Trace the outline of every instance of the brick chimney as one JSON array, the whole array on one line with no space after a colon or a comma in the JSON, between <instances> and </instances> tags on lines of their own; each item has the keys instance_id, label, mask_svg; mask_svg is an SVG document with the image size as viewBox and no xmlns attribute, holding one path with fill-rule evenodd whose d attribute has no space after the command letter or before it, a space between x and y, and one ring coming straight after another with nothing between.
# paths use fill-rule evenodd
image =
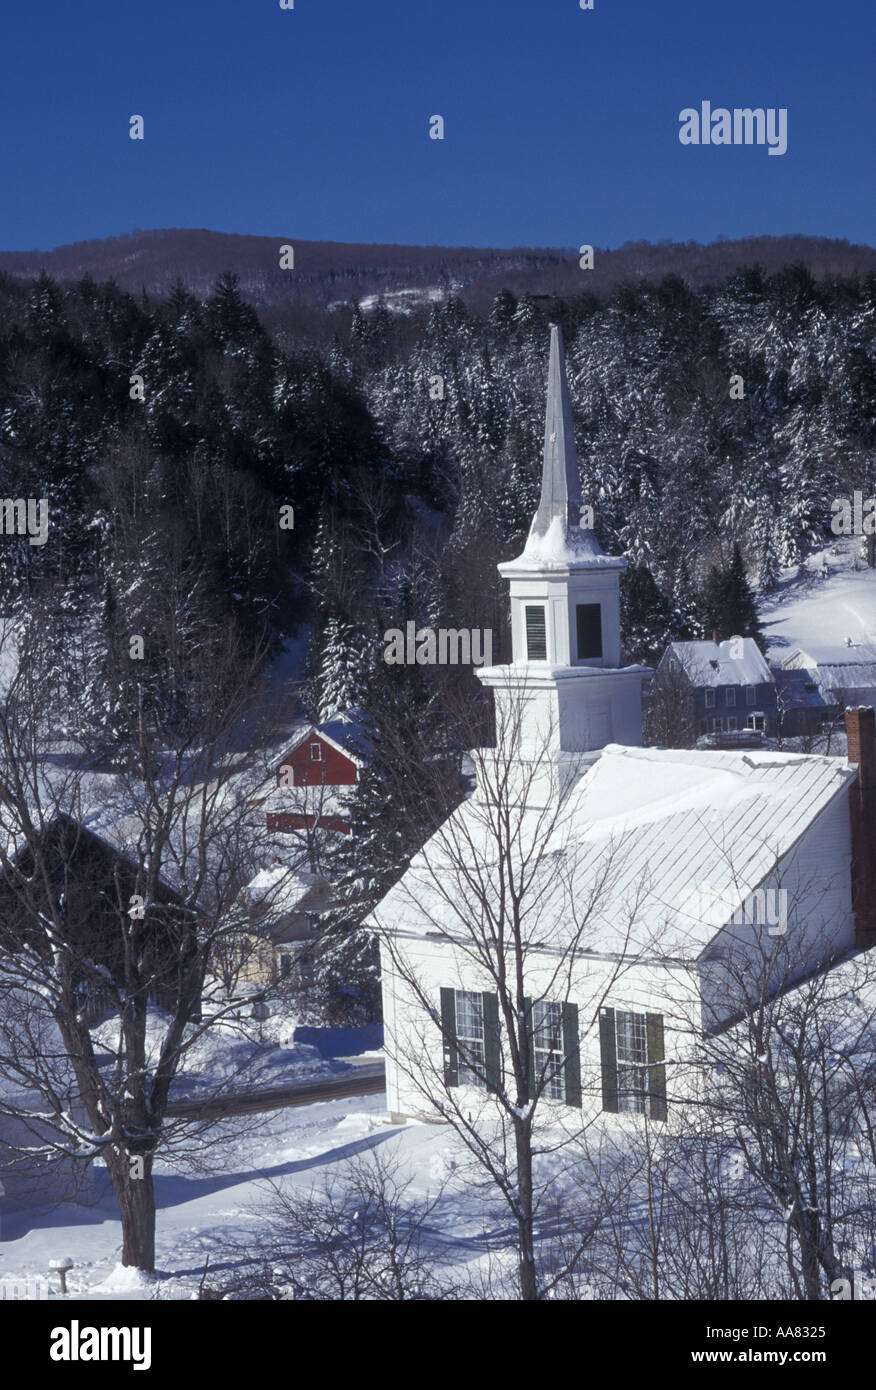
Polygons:
<instances>
[{"instance_id":1,"label":"brick chimney","mask_svg":"<svg viewBox=\"0 0 876 1390\"><path fill-rule=\"evenodd\" d=\"M855 916L855 939L857 947L865 949L876 945L876 711L871 707L846 708L845 716L848 748L848 761L858 765L858 778L850 790L853 907Z\"/></svg>"}]
</instances>

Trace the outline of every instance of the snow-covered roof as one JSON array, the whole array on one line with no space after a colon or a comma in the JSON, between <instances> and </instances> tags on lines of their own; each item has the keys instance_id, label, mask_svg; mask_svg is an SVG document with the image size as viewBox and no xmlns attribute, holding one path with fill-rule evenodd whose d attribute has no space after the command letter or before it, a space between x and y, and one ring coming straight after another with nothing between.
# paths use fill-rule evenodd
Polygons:
<instances>
[{"instance_id":1,"label":"snow-covered roof","mask_svg":"<svg viewBox=\"0 0 876 1390\"><path fill-rule=\"evenodd\" d=\"M573 786L562 818L541 849L541 875L533 890L540 896L525 927L530 948L563 949L589 903L589 915L578 949L619 953L633 949L680 957L697 956L727 920L726 904L741 905L824 809L857 775L845 760L765 751L745 752L673 750L609 746ZM382 929L420 934L440 932L460 938L479 907L446 842L468 844L465 854L490 893L497 848L489 827L490 809L474 799L464 803L412 861L404 877L381 902L372 917ZM518 843L530 846L545 834L544 810L523 810ZM712 896L712 908L703 899L706 884Z\"/></svg>"},{"instance_id":2,"label":"snow-covered roof","mask_svg":"<svg viewBox=\"0 0 876 1390\"><path fill-rule=\"evenodd\" d=\"M316 734L325 740L361 768L371 754L373 743L369 732L365 713L360 709L352 708L341 712L321 724L305 726L286 751L284 758L288 759L295 750Z\"/></svg>"},{"instance_id":3,"label":"snow-covered roof","mask_svg":"<svg viewBox=\"0 0 876 1390\"><path fill-rule=\"evenodd\" d=\"M864 689L876 689L876 650L865 642L849 645L809 645L805 648L797 647L783 663L784 669L807 669L823 690Z\"/></svg>"},{"instance_id":4,"label":"snow-covered roof","mask_svg":"<svg viewBox=\"0 0 876 1390\"><path fill-rule=\"evenodd\" d=\"M623 570L628 566L625 558L607 555L602 549L593 531L576 525L570 525L563 517L555 516L550 521L545 532L541 533L536 530L534 521L522 554L514 560L501 563L498 568L504 577L527 573L534 570L599 569Z\"/></svg>"},{"instance_id":5,"label":"snow-covered roof","mask_svg":"<svg viewBox=\"0 0 876 1390\"><path fill-rule=\"evenodd\" d=\"M498 566L504 577L546 571L577 569L626 569L627 560L605 554L594 532L580 525L583 508L570 398L561 330L557 324L551 326L542 474L539 504L522 555Z\"/></svg>"},{"instance_id":6,"label":"snow-covered roof","mask_svg":"<svg viewBox=\"0 0 876 1390\"><path fill-rule=\"evenodd\" d=\"M324 881L320 876L306 871L292 869L286 864L278 863L258 872L243 890L243 896L248 906L256 910L264 908L266 917L274 920L291 913L301 905L313 888Z\"/></svg>"},{"instance_id":7,"label":"snow-covered roof","mask_svg":"<svg viewBox=\"0 0 876 1390\"><path fill-rule=\"evenodd\" d=\"M816 679L816 672L803 668L784 668L778 674L776 680L777 691L782 702L791 708L825 708L830 702L825 697L826 686L823 690Z\"/></svg>"},{"instance_id":8,"label":"snow-covered roof","mask_svg":"<svg viewBox=\"0 0 876 1390\"><path fill-rule=\"evenodd\" d=\"M734 637L717 643L711 640L703 641L675 642L670 644L669 653L679 661L690 680L697 687L712 687L769 684L773 682L773 674L753 638Z\"/></svg>"}]
</instances>

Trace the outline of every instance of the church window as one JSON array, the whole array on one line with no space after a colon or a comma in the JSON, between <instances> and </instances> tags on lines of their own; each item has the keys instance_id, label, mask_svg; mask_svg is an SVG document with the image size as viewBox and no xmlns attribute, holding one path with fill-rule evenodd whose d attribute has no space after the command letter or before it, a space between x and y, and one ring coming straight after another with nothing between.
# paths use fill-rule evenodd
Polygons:
<instances>
[{"instance_id":1,"label":"church window","mask_svg":"<svg viewBox=\"0 0 876 1390\"><path fill-rule=\"evenodd\" d=\"M604 1008L600 1012L600 1039L603 1110L613 1113L640 1113L662 1121L666 1118L666 1085L663 1016L655 1013L644 1013Z\"/></svg>"},{"instance_id":2,"label":"church window","mask_svg":"<svg viewBox=\"0 0 876 1390\"><path fill-rule=\"evenodd\" d=\"M544 1078L544 1094L551 1099L564 1099L563 1068L564 1053L562 1034L562 1006L557 1002L537 1001L533 1004L532 1019L533 1058L536 1076Z\"/></svg>"},{"instance_id":3,"label":"church window","mask_svg":"<svg viewBox=\"0 0 876 1390\"><path fill-rule=\"evenodd\" d=\"M576 604L577 639L577 659L600 659L603 654L601 620L601 606L597 604Z\"/></svg>"},{"instance_id":4,"label":"church window","mask_svg":"<svg viewBox=\"0 0 876 1390\"><path fill-rule=\"evenodd\" d=\"M444 1044L444 1072L446 1086L468 1085L490 1091L498 1090L500 1075L498 1000L495 993L441 988L441 1020Z\"/></svg>"},{"instance_id":5,"label":"church window","mask_svg":"<svg viewBox=\"0 0 876 1390\"><path fill-rule=\"evenodd\" d=\"M546 623L546 608L541 605L534 606L526 605L525 610L525 615L527 655L528 660L547 660Z\"/></svg>"}]
</instances>

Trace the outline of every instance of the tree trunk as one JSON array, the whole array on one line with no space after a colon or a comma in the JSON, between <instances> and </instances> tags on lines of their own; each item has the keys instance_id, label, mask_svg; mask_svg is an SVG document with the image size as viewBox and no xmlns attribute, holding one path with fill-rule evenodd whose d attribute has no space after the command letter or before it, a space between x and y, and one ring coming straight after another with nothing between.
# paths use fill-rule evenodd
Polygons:
<instances>
[{"instance_id":1,"label":"tree trunk","mask_svg":"<svg viewBox=\"0 0 876 1390\"><path fill-rule=\"evenodd\" d=\"M155 1267L155 1199L151 1155L129 1155L123 1152L120 1157L107 1160L113 1190L120 1212L123 1240L121 1264L132 1267L151 1273ZM142 1158L143 1177L136 1176L136 1166Z\"/></svg>"},{"instance_id":2,"label":"tree trunk","mask_svg":"<svg viewBox=\"0 0 876 1390\"><path fill-rule=\"evenodd\" d=\"M515 1116L516 1161L517 1165L517 1197L518 1253L521 1295L522 1301L537 1301L539 1297L535 1261L533 1221L533 1188L531 1132L529 1119L522 1120Z\"/></svg>"}]
</instances>

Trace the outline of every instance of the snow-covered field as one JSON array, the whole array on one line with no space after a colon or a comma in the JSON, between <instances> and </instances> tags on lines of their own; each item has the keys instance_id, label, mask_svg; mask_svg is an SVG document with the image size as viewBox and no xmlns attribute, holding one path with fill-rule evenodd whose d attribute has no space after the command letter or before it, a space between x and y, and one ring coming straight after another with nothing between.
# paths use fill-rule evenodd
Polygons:
<instances>
[{"instance_id":1,"label":"snow-covered field","mask_svg":"<svg viewBox=\"0 0 876 1390\"><path fill-rule=\"evenodd\" d=\"M768 659L777 664L787 658L795 646L831 647L843 645L849 636L854 643L873 644L876 640L876 570L854 567L860 542L841 540L810 557L799 578L791 578L787 571L776 594L760 604L762 625L769 644ZM828 577L821 576L822 565L827 567Z\"/></svg>"},{"instance_id":2,"label":"snow-covered field","mask_svg":"<svg viewBox=\"0 0 876 1390\"><path fill-rule=\"evenodd\" d=\"M103 1169L98 1169L96 1203L89 1207L66 1204L41 1217L21 1211L7 1214L0 1237L0 1279L45 1279L51 1259L69 1255L75 1266L67 1277L69 1299L190 1299L196 1292L209 1256L208 1284L217 1290L239 1278L246 1258L228 1247L249 1244L271 1228L267 1215L258 1211L277 1181L307 1192L320 1182L327 1170L354 1156L389 1145L412 1176L411 1198L423 1197L442 1185L442 1213L435 1216L435 1240L450 1263L476 1263L487 1244L483 1202L467 1191L462 1155L449 1128L422 1124L390 1125L383 1095L353 1100L338 1100L269 1112L256 1129L235 1119L224 1121L211 1162L212 1173L186 1171L161 1164L156 1169L157 1226L156 1277L148 1278L119 1266L121 1231ZM56 1279L50 1297L59 1297Z\"/></svg>"}]
</instances>

